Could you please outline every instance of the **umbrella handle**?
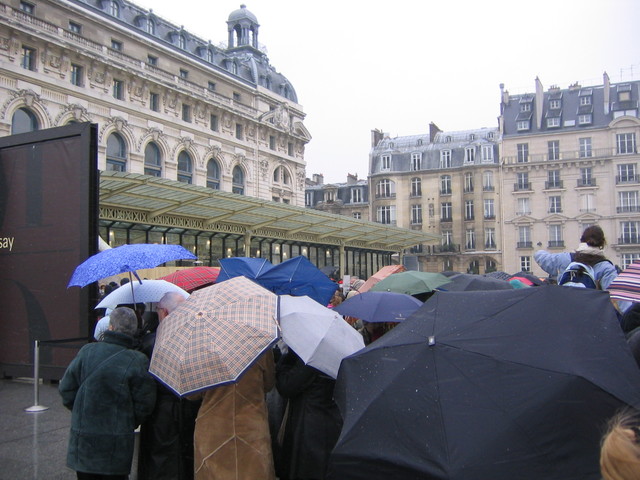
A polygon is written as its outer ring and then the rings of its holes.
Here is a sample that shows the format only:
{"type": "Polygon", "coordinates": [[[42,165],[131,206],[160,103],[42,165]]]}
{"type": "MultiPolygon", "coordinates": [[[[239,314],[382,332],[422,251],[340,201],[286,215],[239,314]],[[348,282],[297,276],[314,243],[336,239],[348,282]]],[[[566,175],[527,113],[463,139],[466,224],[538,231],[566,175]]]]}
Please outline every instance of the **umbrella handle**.
{"type": "MultiPolygon", "coordinates": [[[[131,290],[133,303],[134,307],[134,309],[136,304],[135,300],[133,284],[132,273],[130,272],[128,272],[130,281],[129,282],[131,290]]],[[[137,277],[139,281],[140,280],[137,274],[136,273],[136,279],[137,277]]],[[[142,283],[141,281],[140,283],[142,283]]]]}

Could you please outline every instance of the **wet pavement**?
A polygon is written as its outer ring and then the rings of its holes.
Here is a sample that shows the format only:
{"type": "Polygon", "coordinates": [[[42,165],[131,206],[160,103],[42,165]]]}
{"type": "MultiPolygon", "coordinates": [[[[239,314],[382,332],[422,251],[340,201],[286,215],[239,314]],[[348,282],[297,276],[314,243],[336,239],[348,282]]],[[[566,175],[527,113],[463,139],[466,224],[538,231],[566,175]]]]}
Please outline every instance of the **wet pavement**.
{"type": "MultiPolygon", "coordinates": [[[[45,383],[39,385],[39,398],[38,405],[49,407],[48,409],[37,413],[27,413],[24,409],[36,405],[33,380],[29,379],[0,379],[0,480],[69,480],[77,478],[75,472],[66,466],[66,454],[71,414],[62,404],[57,389],[57,383],[45,383]]],[[[131,475],[129,480],[134,480],[136,475],[131,475]]]]}

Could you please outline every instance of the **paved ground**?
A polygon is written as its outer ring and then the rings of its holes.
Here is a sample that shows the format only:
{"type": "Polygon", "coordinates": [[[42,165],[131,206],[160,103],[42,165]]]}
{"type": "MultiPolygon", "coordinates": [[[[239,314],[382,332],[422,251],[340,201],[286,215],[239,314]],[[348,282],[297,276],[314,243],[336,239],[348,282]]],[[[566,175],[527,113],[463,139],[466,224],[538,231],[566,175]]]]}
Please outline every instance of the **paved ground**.
{"type": "MultiPolygon", "coordinates": [[[[31,379],[0,379],[0,480],[70,480],[76,478],[75,472],[66,467],[66,453],[70,421],[70,412],[63,407],[57,389],[57,384],[40,384],[38,405],[50,407],[46,410],[38,413],[27,413],[24,409],[35,405],[34,387],[31,379]]],[[[135,480],[135,475],[131,475],[129,480],[135,480]]]]}

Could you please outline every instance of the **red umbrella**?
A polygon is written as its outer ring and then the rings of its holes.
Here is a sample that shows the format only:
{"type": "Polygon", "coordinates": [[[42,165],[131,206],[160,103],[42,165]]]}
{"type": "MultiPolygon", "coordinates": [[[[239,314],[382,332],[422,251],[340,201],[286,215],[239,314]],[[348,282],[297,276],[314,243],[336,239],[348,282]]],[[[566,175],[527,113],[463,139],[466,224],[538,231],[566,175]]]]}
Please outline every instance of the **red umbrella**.
{"type": "Polygon", "coordinates": [[[215,283],[220,272],[220,267],[215,267],[197,266],[176,271],[161,278],[161,279],[172,283],[180,287],[190,293],[198,288],[213,284],[215,283]]]}

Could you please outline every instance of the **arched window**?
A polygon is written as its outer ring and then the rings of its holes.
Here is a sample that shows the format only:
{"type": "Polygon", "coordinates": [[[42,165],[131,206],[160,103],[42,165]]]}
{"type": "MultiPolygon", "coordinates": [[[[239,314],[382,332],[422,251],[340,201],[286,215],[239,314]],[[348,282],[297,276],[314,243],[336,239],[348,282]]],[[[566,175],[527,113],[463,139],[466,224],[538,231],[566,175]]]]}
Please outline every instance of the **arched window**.
{"type": "Polygon", "coordinates": [[[207,187],[212,189],[219,190],[220,188],[220,168],[218,162],[213,158],[208,161],[207,166],[207,187]]]}
{"type": "Polygon", "coordinates": [[[186,151],[182,151],[178,157],[178,168],[177,177],[178,181],[186,183],[192,183],[192,161],[190,155],[186,151]]]}
{"type": "Polygon", "coordinates": [[[150,18],[148,18],[146,24],[146,29],[147,33],[152,34],[150,35],[155,35],[156,31],[156,29],[155,22],[150,18]]]}
{"type": "Polygon", "coordinates": [[[107,171],[116,171],[125,172],[126,170],[127,154],[126,143],[120,134],[116,133],[112,133],[107,140],[107,152],[106,167],[107,171]]]}
{"type": "Polygon", "coordinates": [[[235,166],[233,170],[232,177],[232,193],[238,194],[240,195],[244,195],[244,172],[240,166],[235,166]]]}
{"type": "Polygon", "coordinates": [[[109,13],[114,17],[119,18],[120,14],[120,5],[114,0],[112,0],[109,6],[109,13]]]}
{"type": "Polygon", "coordinates": [[[178,40],[178,45],[180,49],[186,49],[186,39],[184,35],[179,35],[178,40]]]}
{"type": "Polygon", "coordinates": [[[290,185],[291,181],[291,179],[289,173],[284,166],[278,166],[274,171],[274,177],[273,179],[274,183],[281,183],[286,185],[290,185]]]}
{"type": "Polygon", "coordinates": [[[209,63],[213,63],[214,61],[214,55],[213,50],[209,49],[207,51],[207,60],[209,63]]]}
{"type": "Polygon", "coordinates": [[[25,108],[20,108],[13,114],[11,128],[11,134],[25,133],[38,130],[39,126],[38,121],[35,115],[29,109],[25,108]]]}
{"type": "Polygon", "coordinates": [[[231,73],[236,74],[236,76],[238,72],[238,68],[236,63],[235,62],[231,62],[230,69],[231,73]]]}
{"type": "Polygon", "coordinates": [[[159,177],[163,176],[162,175],[162,170],[161,155],[160,150],[154,142],[149,142],[145,149],[144,172],[147,175],[159,177]]]}

